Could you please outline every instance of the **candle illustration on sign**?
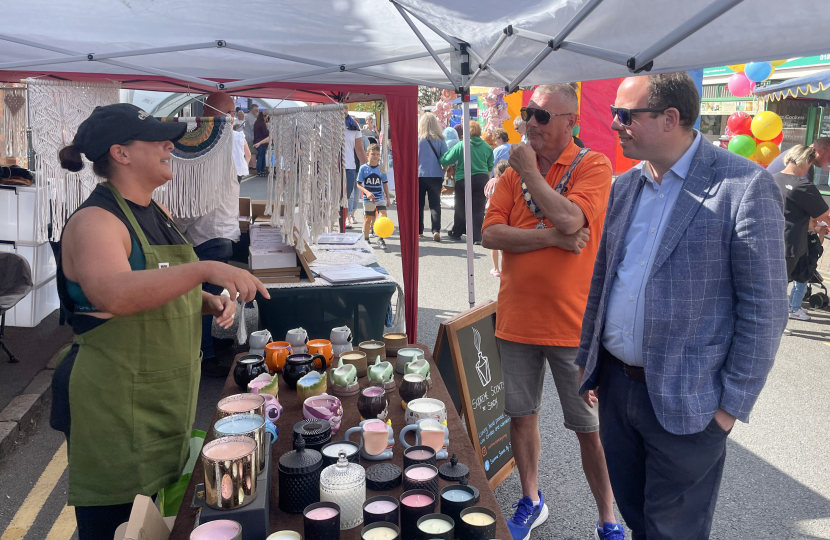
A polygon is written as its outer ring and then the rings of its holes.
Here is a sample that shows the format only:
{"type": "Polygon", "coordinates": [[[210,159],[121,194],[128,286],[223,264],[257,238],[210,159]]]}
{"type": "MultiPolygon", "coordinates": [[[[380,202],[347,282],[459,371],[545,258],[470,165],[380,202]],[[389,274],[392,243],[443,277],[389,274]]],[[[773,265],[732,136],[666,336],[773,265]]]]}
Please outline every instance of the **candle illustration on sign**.
{"type": "Polygon", "coordinates": [[[474,344],[478,353],[478,359],[476,363],[476,371],[482,386],[485,387],[491,382],[491,375],[489,362],[489,358],[483,355],[481,349],[481,336],[479,332],[476,328],[473,328],[474,338],[474,344]]]}

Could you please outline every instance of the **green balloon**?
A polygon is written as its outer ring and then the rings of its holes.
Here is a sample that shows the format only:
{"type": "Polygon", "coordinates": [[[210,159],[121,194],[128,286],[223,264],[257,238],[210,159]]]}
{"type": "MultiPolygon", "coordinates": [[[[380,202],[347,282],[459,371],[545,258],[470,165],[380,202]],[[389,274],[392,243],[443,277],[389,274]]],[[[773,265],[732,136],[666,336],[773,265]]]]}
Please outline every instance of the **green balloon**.
{"type": "Polygon", "coordinates": [[[744,157],[748,158],[753,155],[756,145],[755,140],[751,137],[747,135],[737,135],[730,140],[728,146],[728,150],[744,157]]]}
{"type": "Polygon", "coordinates": [[[575,125],[572,129],[572,136],[578,136],[580,131],[580,127],[579,125],[575,125]]]}

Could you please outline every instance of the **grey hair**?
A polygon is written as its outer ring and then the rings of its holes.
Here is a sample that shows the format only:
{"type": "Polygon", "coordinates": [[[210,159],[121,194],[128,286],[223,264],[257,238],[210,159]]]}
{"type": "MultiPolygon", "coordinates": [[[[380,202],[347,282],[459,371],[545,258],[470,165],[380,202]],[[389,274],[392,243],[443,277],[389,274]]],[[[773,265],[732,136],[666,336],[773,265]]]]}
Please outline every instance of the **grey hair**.
{"type": "Polygon", "coordinates": [[[804,145],[795,145],[784,156],[784,162],[785,166],[792,163],[801,168],[809,166],[816,159],[816,153],[815,149],[804,145]]]}
{"type": "Polygon", "coordinates": [[[568,107],[571,108],[573,113],[577,113],[579,105],[577,95],[573,85],[566,83],[541,85],[536,88],[533,94],[534,98],[538,95],[551,94],[557,94],[561,96],[568,107]]]}
{"type": "Polygon", "coordinates": [[[516,129],[520,128],[522,126],[527,123],[520,117],[522,116],[516,116],[513,122],[515,130],[516,129]]]}

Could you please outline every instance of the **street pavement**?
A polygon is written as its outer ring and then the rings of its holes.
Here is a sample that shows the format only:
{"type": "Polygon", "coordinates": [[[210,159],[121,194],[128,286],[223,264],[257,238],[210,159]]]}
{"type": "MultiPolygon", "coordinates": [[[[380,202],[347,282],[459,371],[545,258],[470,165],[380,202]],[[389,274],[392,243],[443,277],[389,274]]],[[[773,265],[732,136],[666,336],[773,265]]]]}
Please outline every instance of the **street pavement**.
{"type": "MultiPolygon", "coordinates": [[[[715,540],[737,540],[830,539],[830,468],[827,450],[830,397],[824,386],[830,372],[830,311],[812,311],[812,322],[790,322],[794,336],[784,336],[775,365],[748,424],[737,424],[729,438],[727,460],[711,538],[715,540]]],[[[41,411],[26,438],[13,454],[0,463],[0,540],[65,540],[76,538],[73,514],[66,506],[65,437],[48,426],[48,411],[41,411]]],[[[540,416],[543,450],[540,466],[540,483],[551,511],[548,521],[533,532],[533,539],[593,539],[592,527],[596,517],[594,504],[583,475],[575,436],[565,429],[552,378],[546,374],[544,407],[540,416]]],[[[466,244],[448,241],[443,231],[444,242],[434,243],[430,236],[420,241],[418,341],[433,348],[440,321],[468,308],[466,281],[466,244]]],[[[479,246],[474,247],[476,302],[497,298],[499,280],[488,273],[491,267],[489,251],[479,246]]],[[[203,378],[195,426],[206,430],[222,385],[222,380],[203,378]]],[[[377,250],[380,262],[397,280],[403,280],[398,231],[386,241],[387,250],[377,250]]],[[[495,491],[503,512],[508,519],[521,492],[516,472],[495,491]]],[[[452,218],[452,209],[444,207],[441,221],[445,228],[452,218]]],[[[397,223],[394,205],[388,214],[397,223]]]]}

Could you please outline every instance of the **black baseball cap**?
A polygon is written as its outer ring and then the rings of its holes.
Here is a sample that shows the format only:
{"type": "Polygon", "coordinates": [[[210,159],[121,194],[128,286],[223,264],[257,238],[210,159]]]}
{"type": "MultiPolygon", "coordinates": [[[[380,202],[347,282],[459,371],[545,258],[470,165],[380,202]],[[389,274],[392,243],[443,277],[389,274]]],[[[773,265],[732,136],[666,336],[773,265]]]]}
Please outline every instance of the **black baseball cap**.
{"type": "Polygon", "coordinates": [[[119,103],[95,108],[89,117],[81,123],[72,143],[91,161],[95,161],[108,153],[111,146],[134,140],[151,142],[176,141],[184,135],[187,129],[187,123],[160,121],[137,106],[125,103],[119,103]]]}

